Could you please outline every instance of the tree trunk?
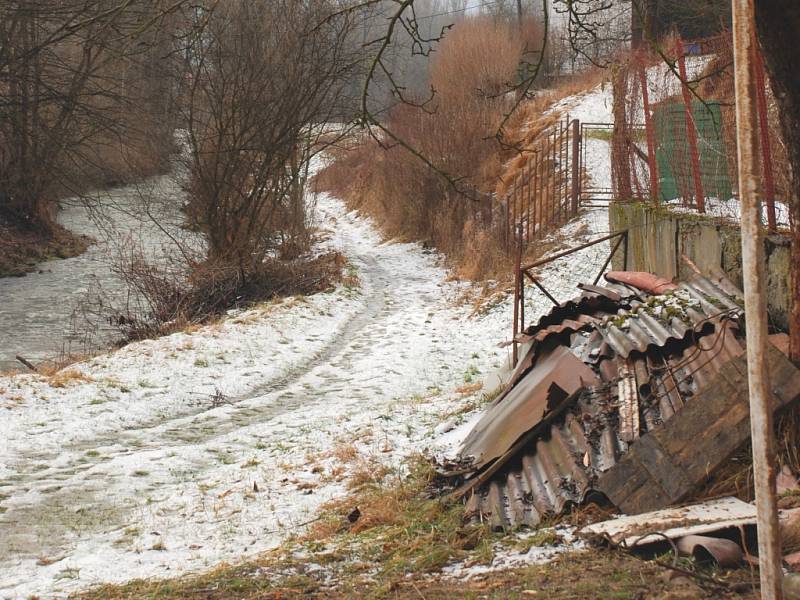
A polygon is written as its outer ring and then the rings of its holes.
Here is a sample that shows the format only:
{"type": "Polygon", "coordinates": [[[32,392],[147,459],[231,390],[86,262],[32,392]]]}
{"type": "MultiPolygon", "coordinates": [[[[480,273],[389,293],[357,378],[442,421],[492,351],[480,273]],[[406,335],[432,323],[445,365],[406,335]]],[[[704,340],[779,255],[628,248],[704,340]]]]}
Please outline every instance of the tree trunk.
{"type": "Polygon", "coordinates": [[[788,157],[792,173],[791,197],[787,199],[792,229],[791,262],[791,290],[792,298],[790,316],[790,357],[795,364],[800,365],[800,78],[796,77],[797,61],[797,37],[800,33],[800,3],[796,0],[757,0],[755,4],[757,32],[779,110],[782,131],[786,144],[788,157]]]}

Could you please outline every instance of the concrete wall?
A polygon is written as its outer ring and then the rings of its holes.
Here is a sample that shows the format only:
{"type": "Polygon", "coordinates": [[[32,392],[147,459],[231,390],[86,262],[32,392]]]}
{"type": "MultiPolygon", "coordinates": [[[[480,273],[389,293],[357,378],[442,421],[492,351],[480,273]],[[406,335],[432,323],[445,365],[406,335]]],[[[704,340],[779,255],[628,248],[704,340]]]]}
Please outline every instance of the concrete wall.
{"type": "MultiPolygon", "coordinates": [[[[740,227],[717,219],[694,214],[682,214],[640,203],[611,203],[609,215],[611,230],[629,229],[627,265],[623,265],[623,252],[618,252],[613,261],[613,268],[652,272],[670,279],[688,277],[693,272],[681,257],[685,254],[704,274],[713,276],[723,273],[741,289],[742,283],[740,227]]],[[[773,324],[783,329],[788,329],[790,258],[789,236],[776,234],[767,237],[765,244],[767,260],[767,292],[770,317],[773,324]]]]}

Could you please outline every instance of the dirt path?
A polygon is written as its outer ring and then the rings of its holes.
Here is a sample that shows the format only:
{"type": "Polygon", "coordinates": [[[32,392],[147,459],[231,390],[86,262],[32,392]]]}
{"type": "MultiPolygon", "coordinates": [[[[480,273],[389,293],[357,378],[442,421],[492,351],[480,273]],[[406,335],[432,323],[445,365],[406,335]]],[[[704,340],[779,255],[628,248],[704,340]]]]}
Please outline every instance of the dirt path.
{"type": "MultiPolygon", "coordinates": [[[[170,394],[186,394],[180,385],[171,385],[169,364],[143,364],[141,375],[150,391],[133,417],[126,419],[126,387],[103,407],[116,414],[112,422],[92,410],[97,407],[83,388],[98,387],[97,381],[76,384],[65,391],[39,386],[11,412],[12,416],[54,401],[50,393],[73,405],[69,412],[54,413],[43,426],[22,432],[26,422],[21,416],[14,438],[0,456],[0,598],[55,595],[100,582],[163,575],[202,568],[268,549],[312,517],[321,503],[341,493],[347,472],[358,468],[360,460],[373,454],[391,463],[425,444],[438,418],[452,407],[452,401],[433,406],[422,397],[436,386],[457,386],[498,365],[503,355],[494,346],[504,333],[505,315],[466,322],[467,307],[454,308],[452,301],[461,288],[449,282],[434,258],[413,245],[383,244],[368,224],[345,213],[338,201],[321,202],[325,223],[335,231],[333,243],[348,255],[361,281],[361,295],[338,326],[308,353],[274,359],[285,362],[244,392],[227,396],[224,403],[169,403],[170,394]]],[[[302,315],[284,337],[301,337],[314,333],[303,329],[302,315]]],[[[267,363],[280,340],[264,342],[261,361],[267,363]]]]}

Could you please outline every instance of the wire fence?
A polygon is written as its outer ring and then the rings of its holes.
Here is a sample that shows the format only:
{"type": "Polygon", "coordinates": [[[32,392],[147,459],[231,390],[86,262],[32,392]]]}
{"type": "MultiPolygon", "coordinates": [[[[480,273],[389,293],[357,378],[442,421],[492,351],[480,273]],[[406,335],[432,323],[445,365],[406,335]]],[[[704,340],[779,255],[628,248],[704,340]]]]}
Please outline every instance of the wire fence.
{"type": "MultiPolygon", "coordinates": [[[[734,100],[732,36],[726,34],[696,42],[688,42],[675,38],[662,43],[659,52],[643,51],[632,54],[630,59],[613,76],[615,125],[611,145],[611,166],[614,198],[648,199],[683,210],[694,211],[738,220],[740,216],[737,179],[736,121],[734,100]]],[[[790,195],[788,159],[780,132],[776,105],[764,73],[761,55],[757,52],[756,65],[759,147],[763,179],[764,221],[772,230],[789,225],[787,205],[790,195]]]]}

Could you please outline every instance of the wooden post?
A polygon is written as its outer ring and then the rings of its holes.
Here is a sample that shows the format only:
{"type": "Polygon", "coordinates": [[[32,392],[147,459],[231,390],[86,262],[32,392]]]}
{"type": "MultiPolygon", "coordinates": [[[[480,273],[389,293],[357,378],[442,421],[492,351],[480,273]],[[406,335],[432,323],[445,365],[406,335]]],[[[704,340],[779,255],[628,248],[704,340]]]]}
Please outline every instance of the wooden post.
{"type": "Polygon", "coordinates": [[[782,571],[776,489],[774,433],[767,359],[768,335],[767,307],[764,283],[764,239],[761,219],[759,170],[756,149],[758,142],[756,130],[756,83],[752,60],[755,41],[754,0],[733,0],[733,25],[739,192],[741,204],[741,229],[747,349],[747,363],[754,483],[757,512],[759,567],[762,598],[766,600],[780,600],[782,596],[782,571]]]}
{"type": "Polygon", "coordinates": [[[679,39],[676,44],[677,48],[679,71],[681,79],[681,86],[685,108],[685,123],[687,140],[689,147],[694,187],[695,200],[699,212],[705,213],[705,201],[702,183],[699,156],[697,136],[692,109],[691,94],[687,80],[688,80],[685,57],[683,50],[682,43],[679,39]]]}
{"type": "Polygon", "coordinates": [[[572,137],[571,160],[571,209],[573,214],[577,214],[579,206],[580,192],[580,123],[577,118],[572,121],[572,137]]]}

